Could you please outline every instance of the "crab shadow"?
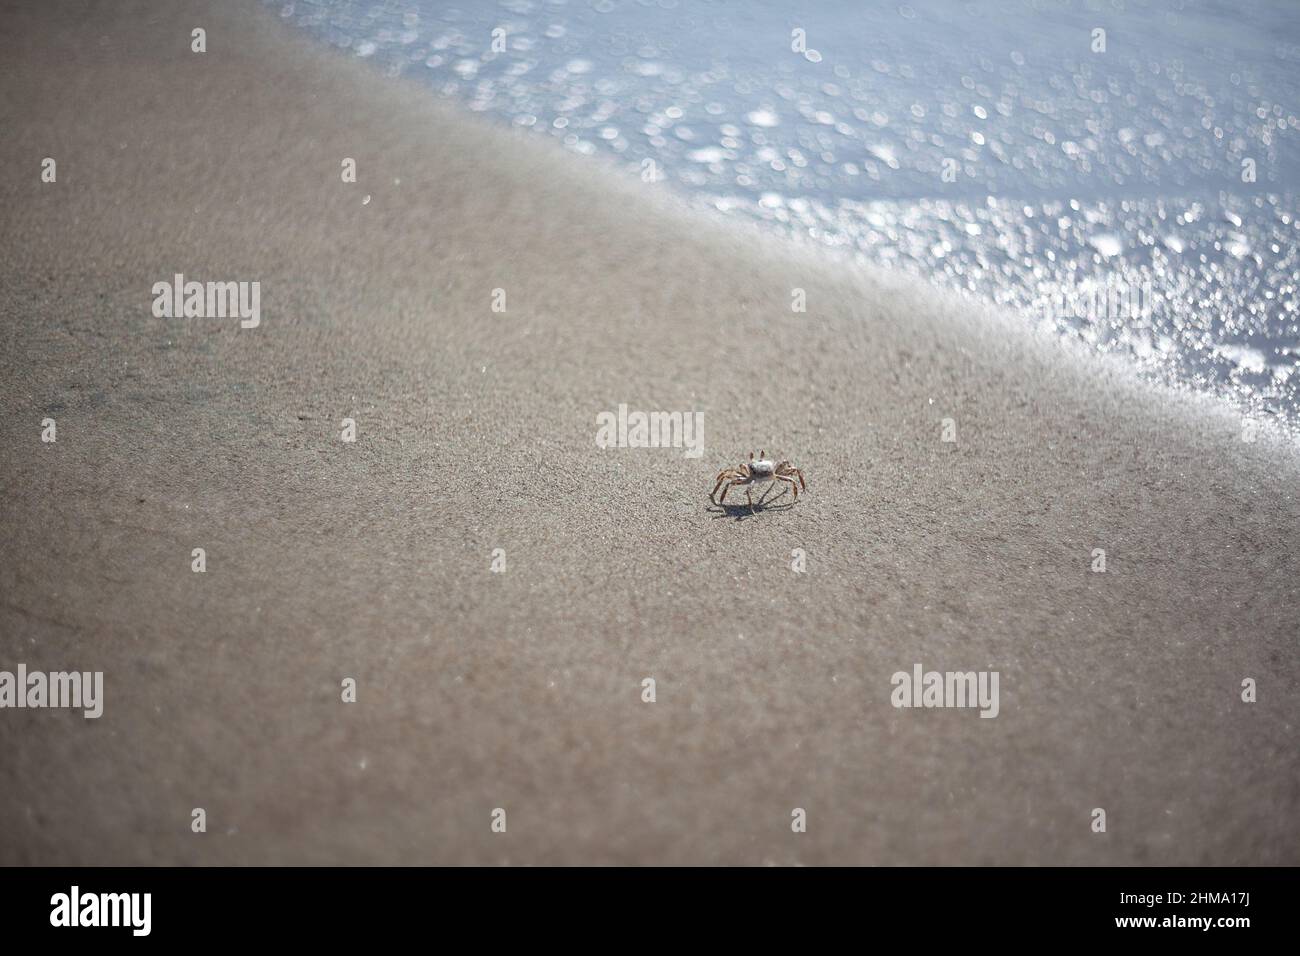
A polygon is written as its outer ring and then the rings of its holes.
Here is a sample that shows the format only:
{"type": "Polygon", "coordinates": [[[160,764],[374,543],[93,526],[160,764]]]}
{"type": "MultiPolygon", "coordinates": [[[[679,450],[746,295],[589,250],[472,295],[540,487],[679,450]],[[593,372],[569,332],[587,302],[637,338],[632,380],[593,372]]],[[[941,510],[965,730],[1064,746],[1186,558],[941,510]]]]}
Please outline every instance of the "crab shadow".
{"type": "Polygon", "coordinates": [[[783,512],[793,509],[796,500],[792,498],[782,503],[782,499],[789,498],[790,493],[787,488],[769,499],[765,496],[755,500],[752,511],[748,502],[734,503],[729,502],[723,503],[711,502],[711,506],[705,509],[716,520],[722,518],[733,518],[738,521],[758,516],[765,512],[783,512]]]}

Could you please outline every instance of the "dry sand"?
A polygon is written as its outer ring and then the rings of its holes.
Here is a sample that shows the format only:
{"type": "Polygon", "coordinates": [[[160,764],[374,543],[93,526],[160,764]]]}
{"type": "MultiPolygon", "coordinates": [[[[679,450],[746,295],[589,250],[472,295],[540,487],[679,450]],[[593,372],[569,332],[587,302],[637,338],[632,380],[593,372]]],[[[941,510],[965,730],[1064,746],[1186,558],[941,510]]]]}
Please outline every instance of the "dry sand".
{"type": "Polygon", "coordinates": [[[98,721],[65,711],[0,710],[0,863],[1300,863],[1299,526],[1294,449],[1265,436],[1250,445],[1227,408],[1131,382],[1125,370],[1020,332],[1018,322],[680,210],[655,186],[459,113],[424,89],[313,45],[255,4],[33,4],[0,15],[2,270],[0,668],[103,670],[106,712],[98,721]],[[706,500],[715,473],[759,445],[797,460],[811,487],[795,506],[719,513],[706,500]],[[150,288],[173,276],[261,282],[262,324],[152,317],[150,288]],[[595,415],[618,406],[704,412],[706,453],[595,447],[595,415]],[[892,708],[890,674],[925,668],[1000,672],[1000,714],[892,708]],[[207,28],[208,53],[190,53],[191,27],[207,28]],[[42,157],[57,158],[58,183],[40,183],[42,157]],[[807,289],[808,314],[791,314],[791,288],[807,289]],[[341,158],[357,159],[359,183],[340,182],[341,158]],[[792,808],[808,810],[808,833],[791,833],[792,808]],[[208,833],[191,833],[193,807],[207,810],[208,833]],[[958,442],[939,441],[943,417],[956,419],[958,442]],[[1107,550],[1107,573],[1090,572],[1092,548],[1107,550]],[[340,701],[342,678],[357,679],[357,703],[340,701]],[[1258,680],[1258,703],[1239,699],[1245,677],[1258,680]],[[490,832],[495,807],[507,809],[508,833],[490,832]],[[1090,832],[1094,807],[1108,811],[1107,833],[1090,832]],[[507,313],[490,311],[492,289],[507,289],[507,313]],[[57,419],[57,444],[40,442],[45,417],[57,419]],[[356,418],[357,442],[340,441],[342,418],[356,418]],[[194,547],[207,549],[207,573],[190,571],[194,547]],[[806,549],[807,574],[790,571],[793,548],[806,549]],[[642,678],[656,678],[657,702],[641,702],[642,678]],[[493,548],[506,550],[506,573],[489,571],[493,548]]]}

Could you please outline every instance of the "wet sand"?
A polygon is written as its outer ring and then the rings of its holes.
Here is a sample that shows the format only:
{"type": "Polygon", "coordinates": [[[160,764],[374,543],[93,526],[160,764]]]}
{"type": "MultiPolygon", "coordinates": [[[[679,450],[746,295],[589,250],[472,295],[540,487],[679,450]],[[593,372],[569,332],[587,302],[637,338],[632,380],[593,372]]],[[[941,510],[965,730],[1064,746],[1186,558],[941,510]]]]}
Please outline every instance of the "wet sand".
{"type": "Polygon", "coordinates": [[[662,188],[460,113],[411,81],[391,79],[295,34],[259,5],[178,3],[24,8],[4,12],[0,257],[0,528],[0,669],[104,671],[103,717],[62,710],[0,710],[0,864],[558,863],[1273,864],[1299,862],[1300,511],[1295,450],[1265,434],[1243,443],[1238,415],[1217,404],[1136,383],[1124,368],[1024,332],[1020,321],[679,208],[662,188]],[[760,447],[790,458],[807,474],[808,494],[750,513],[709,505],[715,474],[760,447]],[[595,446],[598,413],[632,408],[704,413],[704,453],[595,446]],[[261,283],[261,320],[154,317],[151,287],[174,277],[261,283]],[[1000,713],[891,707],[892,673],[997,670],[1000,713]],[[190,52],[192,27],[207,29],[207,53],[190,52]],[[357,160],[358,182],[340,182],[343,158],[357,160]],[[807,810],[807,833],[791,833],[792,809],[807,810]],[[791,289],[806,289],[807,313],[791,312],[791,289]],[[57,159],[57,182],[40,182],[45,156],[57,159]],[[1242,679],[1258,681],[1258,702],[1241,701],[1242,679]],[[1106,809],[1107,833],[1092,833],[1093,808],[1106,809]],[[57,442],[41,442],[44,418],[57,421],[57,442]],[[208,832],[191,832],[192,809],[202,807],[208,832]],[[507,832],[491,832],[493,809],[506,810],[507,832]],[[191,571],[193,548],[206,549],[206,572],[191,571]],[[341,701],[343,679],[356,679],[356,703],[341,701]]]}

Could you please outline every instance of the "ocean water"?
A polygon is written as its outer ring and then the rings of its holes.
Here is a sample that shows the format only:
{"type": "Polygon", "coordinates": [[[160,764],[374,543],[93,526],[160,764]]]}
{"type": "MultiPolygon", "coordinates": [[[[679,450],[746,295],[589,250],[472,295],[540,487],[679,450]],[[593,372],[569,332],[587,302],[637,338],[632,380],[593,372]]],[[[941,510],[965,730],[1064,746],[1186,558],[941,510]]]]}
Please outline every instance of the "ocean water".
{"type": "Polygon", "coordinates": [[[414,77],[473,111],[556,138],[577,154],[609,157],[632,173],[681,191],[700,205],[913,274],[1011,310],[1100,351],[1122,353],[1153,379],[1219,395],[1256,419],[1273,419],[1300,439],[1300,2],[1188,0],[1077,2],[910,0],[905,3],[771,3],[754,0],[513,0],[455,3],[434,0],[265,0],[285,20],[390,73],[414,77]]]}

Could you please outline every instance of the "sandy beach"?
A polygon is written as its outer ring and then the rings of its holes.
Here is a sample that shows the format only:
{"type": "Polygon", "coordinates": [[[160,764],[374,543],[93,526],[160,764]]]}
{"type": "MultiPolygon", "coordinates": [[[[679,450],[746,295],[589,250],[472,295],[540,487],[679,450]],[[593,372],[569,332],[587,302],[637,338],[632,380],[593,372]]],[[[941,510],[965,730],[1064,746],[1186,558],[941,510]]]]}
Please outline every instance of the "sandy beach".
{"type": "Polygon", "coordinates": [[[103,671],[103,716],[53,709],[0,710],[0,864],[1300,864],[1300,523],[1296,448],[1266,432],[1243,442],[1241,417],[1226,405],[1140,383],[1117,361],[1091,358],[970,303],[685,209],[667,189],[564,151],[545,137],[504,130],[292,31],[258,3],[52,3],[6,9],[1,37],[0,427],[3,431],[0,669],[103,671]],[[808,492],[751,513],[709,504],[715,476],[755,449],[786,456],[805,472],[808,492]],[[891,674],[934,669],[999,673],[999,714],[891,706],[891,674]],[[619,408],[703,413],[703,451],[596,447],[597,416],[619,408]],[[259,282],[261,319],[156,317],[151,289],[179,273],[196,280],[259,282]],[[191,52],[192,28],[206,29],[207,52],[191,52]],[[791,832],[793,809],[807,810],[807,833],[791,832]],[[343,159],[356,159],[357,183],[340,180],[343,159]],[[57,181],[42,182],[42,158],[57,160],[57,181]]]}

